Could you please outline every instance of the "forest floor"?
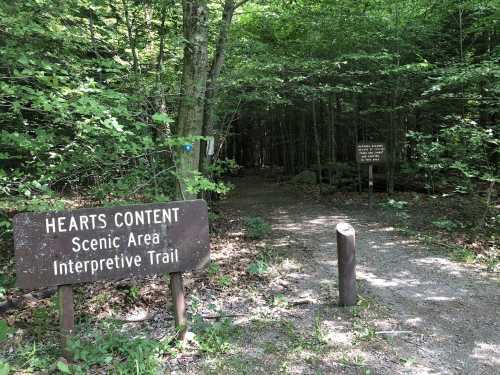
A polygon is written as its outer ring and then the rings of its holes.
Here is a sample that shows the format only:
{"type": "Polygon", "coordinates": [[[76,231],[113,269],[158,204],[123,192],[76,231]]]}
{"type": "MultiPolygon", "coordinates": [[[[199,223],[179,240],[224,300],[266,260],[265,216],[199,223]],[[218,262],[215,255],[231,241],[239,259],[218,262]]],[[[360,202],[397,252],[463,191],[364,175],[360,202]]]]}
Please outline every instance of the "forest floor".
{"type": "MultiPolygon", "coordinates": [[[[191,325],[186,347],[170,346],[168,338],[174,335],[168,288],[164,278],[158,277],[114,283],[95,283],[75,287],[79,343],[75,348],[78,355],[75,372],[90,374],[126,373],[154,374],[150,369],[160,366],[160,373],[183,374],[440,374],[496,374],[500,365],[500,332],[498,310],[500,303],[498,274],[481,265],[454,261],[442,250],[400,234],[368,208],[335,201],[335,195],[319,202],[315,194],[307,194],[289,185],[276,183],[257,176],[234,178],[235,189],[227,198],[217,203],[211,212],[212,265],[207,269],[185,275],[191,325]],[[347,222],[355,227],[357,239],[357,272],[359,301],[356,307],[338,307],[338,296],[335,227],[339,222],[347,222]],[[272,225],[272,231],[261,239],[249,240],[246,235],[245,218],[260,217],[272,225]],[[156,342],[166,343],[160,349],[156,342]]],[[[54,297],[37,299],[29,296],[22,305],[3,314],[11,329],[10,340],[0,346],[0,357],[10,363],[16,374],[35,373],[46,374],[53,370],[59,354],[57,347],[57,302],[54,297]]],[[[7,292],[13,299],[19,291],[7,292]]]]}
{"type": "MultiPolygon", "coordinates": [[[[216,373],[262,373],[323,374],[346,373],[392,373],[444,374],[448,373],[495,374],[500,365],[499,281],[495,274],[486,271],[484,267],[452,261],[441,252],[397,234],[393,228],[373,220],[369,210],[356,210],[355,215],[306,198],[289,187],[268,182],[258,177],[244,177],[235,181],[237,187],[232,195],[219,206],[223,213],[238,217],[261,216],[273,225],[272,235],[260,245],[273,265],[260,285],[263,289],[254,292],[251,284],[242,287],[224,303],[224,308],[233,311],[245,310],[246,318],[237,319],[235,323],[243,327],[243,334],[232,350],[233,355],[202,365],[216,373]],[[355,227],[357,234],[357,272],[360,300],[356,308],[337,307],[337,277],[335,227],[340,222],[348,222],[355,227]]],[[[214,258],[223,263],[238,264],[239,253],[236,248],[231,254],[214,254],[214,258]]],[[[228,235],[238,237],[243,233],[235,232],[228,235]]]]}

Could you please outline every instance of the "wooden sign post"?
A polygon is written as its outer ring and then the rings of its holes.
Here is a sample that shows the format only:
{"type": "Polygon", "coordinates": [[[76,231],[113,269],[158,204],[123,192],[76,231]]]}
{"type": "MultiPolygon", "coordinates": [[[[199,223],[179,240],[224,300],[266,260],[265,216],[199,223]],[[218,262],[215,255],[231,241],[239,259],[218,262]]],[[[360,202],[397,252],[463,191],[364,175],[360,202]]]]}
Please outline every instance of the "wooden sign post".
{"type": "Polygon", "coordinates": [[[62,285],[58,287],[59,311],[60,330],[61,338],[61,345],[63,352],[63,356],[67,359],[71,359],[71,353],[68,348],[69,346],[69,342],[74,332],[74,310],[73,287],[70,285],[62,285]]]}
{"type": "Polygon", "coordinates": [[[170,273],[170,283],[174,307],[175,322],[182,339],[186,330],[186,312],[182,272],[201,268],[209,263],[208,209],[205,200],[194,200],[165,203],[108,208],[84,209],[60,212],[19,214],[14,217],[14,235],[17,281],[17,287],[31,289],[50,286],[58,286],[61,335],[66,355],[67,342],[74,330],[73,295],[72,284],[170,273]]]}
{"type": "Polygon", "coordinates": [[[356,159],[359,164],[368,164],[369,186],[369,208],[373,208],[373,189],[374,185],[373,178],[373,164],[379,164],[385,162],[385,145],[382,143],[358,143],[356,149],[356,159]]]}

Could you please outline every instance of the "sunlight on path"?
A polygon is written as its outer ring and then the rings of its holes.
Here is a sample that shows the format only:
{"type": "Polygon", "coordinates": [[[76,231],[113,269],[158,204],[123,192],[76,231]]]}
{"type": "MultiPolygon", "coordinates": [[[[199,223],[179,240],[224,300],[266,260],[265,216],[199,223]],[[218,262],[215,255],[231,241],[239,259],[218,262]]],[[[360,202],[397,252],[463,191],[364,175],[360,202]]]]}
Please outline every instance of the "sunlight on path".
{"type": "MultiPolygon", "coordinates": [[[[412,366],[405,370],[411,373],[445,373],[492,374],[497,373],[500,362],[500,336],[498,312],[500,304],[498,281],[490,274],[485,274],[473,267],[453,262],[420,244],[398,236],[393,228],[370,222],[369,217],[355,218],[299,196],[285,187],[269,183],[257,177],[245,177],[235,181],[238,187],[235,194],[224,203],[238,208],[242,216],[261,216],[272,222],[276,237],[273,241],[274,246],[289,246],[289,257],[303,265],[303,271],[308,277],[301,276],[300,292],[318,300],[322,284],[327,281],[336,281],[336,260],[335,227],[342,220],[353,225],[357,232],[357,274],[362,294],[388,310],[389,318],[380,320],[393,331],[410,332],[406,335],[397,335],[391,339],[398,359],[411,358],[412,366]]],[[[336,331],[329,333],[330,339],[337,343],[350,341],[350,332],[336,331]]],[[[374,353],[364,353],[367,359],[374,353]]],[[[373,358],[373,365],[377,367],[377,360],[373,358]]]]}

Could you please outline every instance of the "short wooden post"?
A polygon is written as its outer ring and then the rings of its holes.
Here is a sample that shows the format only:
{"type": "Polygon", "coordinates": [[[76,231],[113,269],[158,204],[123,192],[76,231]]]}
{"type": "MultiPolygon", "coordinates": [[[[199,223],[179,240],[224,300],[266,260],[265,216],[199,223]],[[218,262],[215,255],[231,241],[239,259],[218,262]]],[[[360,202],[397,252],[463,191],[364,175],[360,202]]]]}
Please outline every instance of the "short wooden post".
{"type": "Polygon", "coordinates": [[[336,226],[337,240],[338,268],[339,288],[339,305],[344,306],[352,306],[356,304],[357,300],[356,283],[355,266],[356,262],[355,257],[355,231],[353,227],[346,223],[341,223],[336,226]]]}
{"type": "Polygon", "coordinates": [[[62,285],[58,287],[59,309],[60,330],[61,340],[61,344],[63,355],[66,359],[70,360],[72,355],[69,349],[69,341],[73,335],[74,329],[74,308],[73,287],[70,285],[62,285]]]}
{"type": "Polygon", "coordinates": [[[179,331],[178,336],[179,340],[184,341],[187,329],[187,320],[186,313],[185,294],[182,273],[178,272],[170,273],[170,282],[171,292],[173,303],[174,314],[176,330],[177,328],[179,331]]]}
{"type": "Polygon", "coordinates": [[[373,177],[373,164],[369,164],[369,208],[371,209],[373,206],[373,190],[374,186],[373,177]]]}

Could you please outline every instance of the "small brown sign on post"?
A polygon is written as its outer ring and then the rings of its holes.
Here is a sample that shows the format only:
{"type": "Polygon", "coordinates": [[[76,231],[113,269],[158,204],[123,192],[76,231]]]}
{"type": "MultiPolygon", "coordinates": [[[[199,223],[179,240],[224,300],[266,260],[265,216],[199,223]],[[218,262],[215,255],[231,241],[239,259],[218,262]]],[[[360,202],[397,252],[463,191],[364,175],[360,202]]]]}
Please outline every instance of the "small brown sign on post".
{"type": "Polygon", "coordinates": [[[202,200],[192,200],[166,203],[107,208],[83,209],[60,212],[18,214],[14,218],[14,235],[17,281],[17,287],[29,289],[58,285],[60,304],[60,320],[63,349],[66,357],[71,356],[66,346],[74,328],[72,284],[105,280],[116,280],[132,277],[171,273],[171,282],[175,319],[178,326],[185,326],[185,308],[182,272],[201,268],[209,262],[209,245],[208,212],[206,202],[202,200]]]}
{"type": "Polygon", "coordinates": [[[382,143],[358,143],[356,149],[356,154],[357,162],[361,164],[374,164],[381,163],[385,162],[385,145],[382,143]]]}
{"type": "Polygon", "coordinates": [[[369,164],[369,208],[373,208],[373,189],[374,185],[373,180],[373,164],[379,164],[385,162],[385,145],[382,143],[358,143],[356,149],[356,159],[359,164],[369,164]]]}

